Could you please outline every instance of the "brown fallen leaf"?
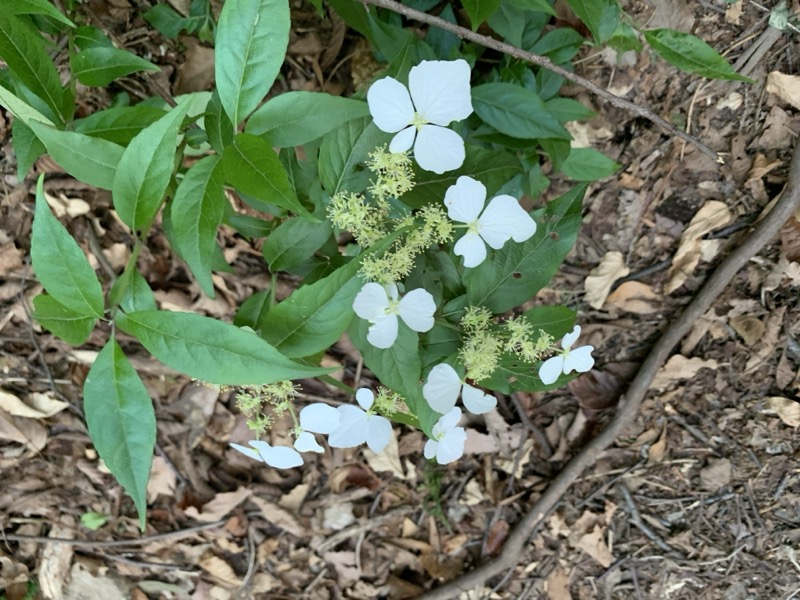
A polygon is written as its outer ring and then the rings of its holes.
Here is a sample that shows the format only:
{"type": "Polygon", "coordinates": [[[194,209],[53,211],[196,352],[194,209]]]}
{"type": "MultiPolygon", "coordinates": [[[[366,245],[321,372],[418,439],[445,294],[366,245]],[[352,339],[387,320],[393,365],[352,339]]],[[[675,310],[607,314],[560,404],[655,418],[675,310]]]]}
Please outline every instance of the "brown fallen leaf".
{"type": "Polygon", "coordinates": [[[662,300],[652,289],[649,285],[636,281],[628,281],[623,283],[607,297],[607,304],[627,312],[631,312],[637,314],[650,314],[660,310],[660,304],[662,300]]]}
{"type": "Polygon", "coordinates": [[[249,501],[257,506],[266,520],[277,527],[296,537],[305,537],[309,536],[311,532],[305,527],[301,523],[294,515],[285,509],[256,495],[252,495],[249,501]]]}
{"type": "Polygon", "coordinates": [[[621,277],[623,277],[629,273],[629,269],[625,266],[623,254],[615,250],[605,254],[601,260],[600,264],[591,270],[584,283],[586,292],[586,302],[595,309],[600,309],[605,303],[614,282],[621,277]]]}
{"type": "Polygon", "coordinates": [[[800,109],[800,76],[784,74],[778,71],[773,71],[768,74],[766,85],[766,91],[776,95],[782,100],[795,108],[800,109]]]}
{"type": "Polygon", "coordinates": [[[484,546],[483,553],[484,556],[493,556],[499,554],[508,535],[510,528],[508,522],[502,519],[499,519],[490,526],[484,546]]]}
{"type": "Polygon", "coordinates": [[[708,466],[700,470],[700,477],[701,485],[705,490],[713,492],[729,484],[733,475],[733,467],[730,461],[726,458],[720,459],[710,459],[708,466]]]}
{"type": "Polygon", "coordinates": [[[0,409],[4,410],[8,413],[14,416],[26,418],[41,419],[50,417],[67,408],[69,403],[53,399],[49,395],[40,393],[31,393],[24,402],[19,397],[4,390],[0,389],[0,409]]]}
{"type": "Polygon", "coordinates": [[[195,506],[190,506],[185,509],[185,514],[189,517],[202,522],[212,522],[222,519],[243,502],[251,495],[251,490],[240,486],[235,492],[221,493],[217,494],[211,501],[203,505],[199,511],[195,506]]]}
{"type": "Polygon", "coordinates": [[[199,562],[199,567],[220,584],[227,588],[236,588],[241,587],[242,583],[241,579],[237,577],[232,567],[222,559],[209,552],[199,562]]]}
{"type": "Polygon", "coordinates": [[[38,420],[15,417],[0,409],[0,440],[14,442],[21,444],[27,447],[30,451],[37,452],[45,447],[47,440],[47,431],[38,420]]]}
{"type": "Polygon", "coordinates": [[[565,570],[560,566],[556,566],[550,573],[546,580],[546,591],[548,600],[572,600],[572,596],[569,589],[569,576],[565,570]]]}
{"type": "Polygon", "coordinates": [[[765,324],[759,319],[755,317],[747,315],[738,315],[730,319],[730,325],[742,338],[747,346],[752,346],[758,342],[764,334],[765,330],[765,324]]]}
{"type": "Polygon", "coordinates": [[[613,557],[604,539],[604,532],[605,528],[597,524],[591,532],[583,535],[578,542],[576,547],[583,551],[605,568],[607,568],[613,563],[613,557]]]}
{"type": "Polygon", "coordinates": [[[662,368],[658,371],[651,384],[650,389],[660,389],[665,387],[674,381],[679,380],[690,379],[696,375],[700,370],[706,368],[717,369],[719,365],[716,360],[711,359],[705,360],[698,357],[688,358],[681,355],[673,355],[662,368]]]}
{"type": "Polygon", "coordinates": [[[787,425],[794,428],[800,427],[800,402],[795,401],[784,397],[770,397],[765,400],[764,407],[764,413],[775,414],[787,425]]]}
{"type": "Polygon", "coordinates": [[[153,459],[150,476],[147,485],[147,499],[148,503],[154,502],[159,495],[173,496],[177,485],[177,478],[175,472],[163,457],[156,455],[153,459]]]}
{"type": "Polygon", "coordinates": [[[743,0],[734,0],[734,2],[728,4],[726,8],[725,14],[725,18],[726,22],[738,26],[743,12],[743,0]]]}
{"type": "Polygon", "coordinates": [[[800,221],[794,216],[788,219],[781,228],[781,246],[782,254],[790,261],[800,261],[800,221]]]}
{"type": "Polygon", "coordinates": [[[592,422],[600,412],[616,405],[623,391],[623,383],[621,379],[609,372],[594,369],[567,383],[567,387],[570,392],[577,400],[582,410],[592,422]]]}
{"type": "MultiPolygon", "coordinates": [[[[45,598],[56,599],[63,598],[65,584],[68,580],[74,552],[74,547],[55,543],[47,543],[43,547],[41,556],[38,565],[38,581],[41,591],[45,598]]],[[[49,537],[74,539],[75,520],[66,514],[63,523],[57,523],[52,526],[49,533],[49,537]]]]}
{"type": "Polygon", "coordinates": [[[10,273],[22,267],[22,252],[16,248],[14,241],[10,241],[0,245],[0,277],[4,278],[10,273]]]}

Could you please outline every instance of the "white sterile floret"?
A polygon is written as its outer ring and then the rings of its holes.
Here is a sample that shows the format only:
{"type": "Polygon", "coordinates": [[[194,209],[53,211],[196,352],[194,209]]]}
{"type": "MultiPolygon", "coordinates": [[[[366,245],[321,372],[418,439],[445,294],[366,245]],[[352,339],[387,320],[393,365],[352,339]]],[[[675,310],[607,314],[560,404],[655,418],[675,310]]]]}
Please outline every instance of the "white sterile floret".
{"type": "Polygon", "coordinates": [[[536,223],[512,196],[501,195],[492,199],[484,210],[487,193],[485,186],[477,180],[467,176],[460,176],[455,184],[446,191],[444,200],[450,219],[467,224],[467,233],[458,240],[454,247],[454,254],[464,257],[464,266],[469,268],[479,266],[486,257],[486,243],[494,249],[500,249],[510,238],[517,242],[524,242],[536,233],[536,223]]]}
{"type": "Polygon", "coordinates": [[[329,434],[329,443],[331,447],[340,448],[348,448],[358,446],[366,442],[371,451],[379,454],[391,440],[392,431],[391,422],[384,417],[370,412],[375,399],[374,393],[366,388],[360,388],[356,393],[356,399],[361,408],[350,405],[343,405],[335,409],[339,412],[340,420],[339,427],[329,434]]]}
{"type": "Polygon", "coordinates": [[[396,153],[408,151],[413,145],[415,158],[420,168],[440,174],[459,168],[463,164],[465,157],[464,142],[458,134],[446,128],[451,122],[463,120],[473,112],[470,88],[470,67],[466,61],[460,59],[453,61],[424,61],[410,70],[408,90],[401,82],[389,77],[378,80],[368,89],[367,97],[369,108],[377,128],[388,133],[396,133],[389,146],[390,152],[396,153]]]}
{"type": "Polygon", "coordinates": [[[434,366],[429,374],[426,382],[423,387],[423,396],[434,411],[444,414],[449,412],[455,405],[459,395],[461,394],[464,405],[472,414],[483,414],[492,410],[497,404],[496,398],[462,381],[453,367],[445,363],[434,366]]]}
{"type": "Polygon", "coordinates": [[[353,309],[358,316],[371,322],[366,339],[374,346],[383,349],[391,347],[397,338],[398,330],[398,316],[413,330],[419,332],[429,331],[434,325],[433,315],[437,307],[431,294],[420,288],[410,291],[400,300],[396,284],[381,285],[376,283],[366,283],[354,300],[353,309]]]}
{"type": "Polygon", "coordinates": [[[424,450],[424,455],[427,460],[436,457],[438,464],[447,464],[459,459],[463,455],[466,438],[466,430],[462,427],[456,427],[462,415],[460,408],[454,407],[440,418],[432,428],[432,438],[425,443],[424,450]]]}
{"type": "Polygon", "coordinates": [[[547,385],[554,383],[562,373],[567,374],[573,371],[583,373],[591,370],[594,364],[594,358],[590,355],[594,348],[590,345],[572,349],[572,345],[576,342],[580,335],[581,327],[576,325],[571,333],[566,334],[561,341],[562,351],[557,355],[548,359],[540,366],[539,375],[542,382],[547,385]]]}
{"type": "Polygon", "coordinates": [[[311,451],[321,453],[325,451],[317,442],[313,433],[328,434],[337,429],[340,423],[340,416],[338,411],[334,407],[321,403],[315,403],[305,407],[300,411],[299,418],[300,424],[299,428],[300,432],[294,444],[295,449],[301,452],[306,452],[311,451]]]}
{"type": "Polygon", "coordinates": [[[295,450],[289,447],[281,446],[272,446],[265,441],[253,440],[248,442],[252,449],[235,443],[228,444],[234,449],[256,460],[263,462],[272,467],[283,469],[301,466],[304,462],[302,456],[295,450]]]}

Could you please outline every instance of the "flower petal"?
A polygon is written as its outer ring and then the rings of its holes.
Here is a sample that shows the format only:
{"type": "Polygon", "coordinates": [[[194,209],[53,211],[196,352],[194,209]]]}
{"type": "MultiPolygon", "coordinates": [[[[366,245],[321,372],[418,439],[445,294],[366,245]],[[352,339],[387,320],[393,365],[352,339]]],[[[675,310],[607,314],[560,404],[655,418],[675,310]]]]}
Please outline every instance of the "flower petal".
{"type": "Polygon", "coordinates": [[[460,176],[455,183],[448,188],[445,193],[444,203],[447,208],[449,218],[458,222],[470,224],[477,220],[484,206],[487,192],[485,186],[480,182],[468,176],[460,176]]]}
{"type": "Polygon", "coordinates": [[[501,195],[492,199],[479,219],[478,233],[493,249],[500,249],[511,237],[517,242],[522,242],[530,238],[536,232],[536,224],[515,198],[507,195],[501,195]]]}
{"type": "Polygon", "coordinates": [[[392,139],[389,146],[389,152],[394,153],[399,153],[409,151],[413,145],[416,135],[416,128],[412,126],[404,129],[395,135],[392,139]]]}
{"type": "Polygon", "coordinates": [[[391,422],[387,418],[377,415],[369,415],[366,427],[366,442],[370,450],[376,454],[382,452],[391,440],[392,432],[391,422]]]}
{"type": "Polygon", "coordinates": [[[575,325],[572,331],[564,336],[562,339],[561,344],[565,350],[569,350],[579,337],[580,336],[581,328],[579,325],[575,325]]]}
{"type": "Polygon", "coordinates": [[[433,315],[436,310],[436,305],[432,295],[422,288],[418,288],[407,293],[399,303],[398,309],[399,315],[409,328],[418,332],[425,332],[431,330],[434,324],[434,320],[433,315]]]}
{"type": "Polygon", "coordinates": [[[369,328],[367,338],[368,342],[374,346],[381,349],[390,348],[394,343],[397,337],[398,331],[398,320],[397,315],[391,314],[389,315],[384,315],[373,320],[373,324],[369,328]]]}
{"type": "Polygon", "coordinates": [[[471,70],[469,64],[463,59],[452,61],[423,61],[409,71],[409,88],[416,112],[428,121],[442,126],[465,119],[472,113],[470,82],[471,70]]]}
{"type": "Polygon", "coordinates": [[[455,405],[461,389],[462,383],[460,378],[451,365],[445,363],[434,366],[429,374],[426,382],[423,387],[423,395],[432,410],[444,414],[451,410],[455,405]]]}
{"type": "Polygon", "coordinates": [[[304,430],[321,434],[329,434],[339,426],[339,414],[335,408],[326,404],[320,403],[316,403],[307,406],[302,409],[299,414],[300,427],[304,430]]]}
{"type": "Polygon", "coordinates": [[[241,453],[247,456],[260,462],[264,462],[260,454],[257,449],[247,447],[234,443],[229,443],[229,446],[241,453]]]}
{"type": "Polygon", "coordinates": [[[348,448],[357,446],[363,444],[366,440],[367,416],[365,412],[355,406],[349,405],[343,405],[336,408],[340,415],[340,426],[328,436],[329,446],[337,448],[348,448]]]}
{"type": "Polygon", "coordinates": [[[430,439],[425,443],[423,452],[426,459],[430,459],[436,456],[436,452],[438,447],[438,443],[436,440],[430,439]]]}
{"type": "Polygon", "coordinates": [[[485,393],[481,390],[465,383],[462,393],[462,400],[468,411],[474,414],[484,414],[494,409],[497,404],[497,399],[493,396],[485,393]]]}
{"type": "Polygon", "coordinates": [[[389,299],[385,290],[379,283],[367,283],[361,289],[353,301],[353,311],[360,317],[372,321],[377,317],[385,314],[385,310],[389,305],[389,299]]]}
{"type": "Polygon", "coordinates": [[[457,460],[463,456],[466,439],[466,430],[460,426],[450,430],[440,439],[436,453],[437,462],[440,464],[448,464],[457,460]]]}
{"type": "Polygon", "coordinates": [[[564,372],[567,373],[574,371],[581,373],[587,372],[592,369],[594,362],[594,358],[590,355],[593,350],[593,346],[588,345],[573,349],[568,352],[564,360],[564,372]]]}
{"type": "Polygon", "coordinates": [[[461,418],[462,414],[461,408],[453,407],[438,420],[436,424],[440,427],[440,432],[444,433],[456,427],[461,418]]]}
{"type": "Polygon", "coordinates": [[[487,253],[485,244],[482,238],[474,232],[469,231],[458,240],[454,246],[454,254],[464,257],[464,266],[470,268],[478,266],[485,260],[487,253]]]}
{"type": "Polygon", "coordinates": [[[547,385],[554,383],[563,372],[564,360],[564,356],[560,354],[550,358],[542,363],[539,370],[539,376],[542,382],[547,385]]]}
{"type": "Polygon", "coordinates": [[[303,431],[294,442],[294,448],[300,452],[309,452],[311,451],[319,453],[323,453],[324,451],[323,447],[318,444],[313,434],[308,431],[303,431]]]}
{"type": "Polygon", "coordinates": [[[367,93],[367,99],[370,112],[377,127],[384,132],[393,133],[400,131],[412,122],[415,111],[408,91],[405,86],[395,79],[386,77],[372,84],[367,93]]]}
{"type": "Polygon", "coordinates": [[[300,466],[304,463],[302,456],[295,449],[284,446],[272,446],[264,441],[257,440],[249,443],[254,447],[257,448],[261,456],[265,463],[273,467],[282,469],[300,466]]]}
{"type": "Polygon", "coordinates": [[[465,157],[464,141],[458,134],[449,129],[435,125],[423,125],[418,132],[414,146],[414,156],[417,163],[422,169],[440,174],[457,169],[464,163],[465,157]]]}
{"type": "Polygon", "coordinates": [[[374,402],[375,396],[371,389],[365,388],[359,388],[356,392],[355,396],[358,403],[365,411],[369,410],[374,402]]]}

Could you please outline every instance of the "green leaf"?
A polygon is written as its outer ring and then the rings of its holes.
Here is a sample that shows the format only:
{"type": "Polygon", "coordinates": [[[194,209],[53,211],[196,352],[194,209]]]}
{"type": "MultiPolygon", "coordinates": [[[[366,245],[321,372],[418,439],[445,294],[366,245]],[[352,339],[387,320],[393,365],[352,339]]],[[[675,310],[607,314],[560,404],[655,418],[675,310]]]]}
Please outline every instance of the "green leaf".
{"type": "Polygon", "coordinates": [[[211,98],[208,102],[204,118],[204,128],[207,134],[209,143],[217,153],[222,154],[225,148],[229,145],[233,143],[235,133],[234,128],[223,108],[219,98],[218,92],[215,89],[211,98]]]}
{"type": "Polygon", "coordinates": [[[302,145],[315,140],[343,124],[356,118],[370,115],[367,102],[315,92],[296,91],[282,94],[270,100],[254,112],[246,124],[246,133],[262,136],[274,147],[290,147],[302,145]]]}
{"type": "Polygon", "coordinates": [[[367,39],[373,47],[377,47],[371,24],[371,17],[374,13],[373,7],[361,3],[355,0],[329,0],[329,3],[335,11],[351,28],[359,33],[367,39]]]}
{"type": "Polygon", "coordinates": [[[254,135],[248,134],[239,134],[234,138],[234,142],[226,148],[222,160],[226,181],[237,189],[257,201],[266,203],[260,206],[254,203],[254,207],[269,212],[274,205],[290,211],[305,218],[313,218],[307,210],[300,203],[288,179],[287,174],[276,153],[266,141],[254,135]]]}
{"type": "Polygon", "coordinates": [[[113,48],[114,46],[110,39],[97,27],[84,25],[77,28],[74,37],[74,42],[77,47],[82,50],[90,48],[104,47],[113,48]]]}
{"type": "Polygon", "coordinates": [[[466,273],[463,277],[470,305],[484,305],[495,313],[502,313],[520,305],[531,298],[548,283],[574,244],[580,227],[582,200],[588,184],[581,184],[548,204],[545,210],[539,210],[532,215],[538,226],[535,235],[523,243],[508,242],[499,250],[490,251],[489,256],[482,264],[466,273]]]}
{"type": "Polygon", "coordinates": [[[103,87],[120,77],[139,71],[157,71],[161,69],[152,63],[129,52],[115,48],[89,48],[71,56],[70,65],[73,73],[81,83],[88,86],[103,87]]]}
{"type": "Polygon", "coordinates": [[[420,208],[428,204],[437,203],[442,203],[447,188],[455,184],[458,177],[462,175],[468,175],[482,182],[487,188],[487,193],[492,194],[514,177],[523,171],[519,159],[512,154],[498,150],[490,150],[467,145],[465,162],[459,169],[440,175],[414,167],[415,187],[402,197],[401,201],[408,206],[414,208],[420,208]]]}
{"type": "Polygon", "coordinates": [[[495,13],[500,6],[502,0],[462,0],[462,4],[470,19],[472,30],[476,32],[480,25],[495,13]]]}
{"type": "Polygon", "coordinates": [[[544,12],[552,16],[558,16],[548,0],[509,0],[510,4],[524,10],[537,11],[544,12]]]}
{"type": "Polygon", "coordinates": [[[189,101],[184,101],[161,118],[137,134],[125,150],[120,160],[119,165],[113,180],[112,192],[115,209],[120,217],[131,229],[134,233],[145,230],[156,216],[173,173],[178,132],[189,107],[189,101]]]}
{"type": "Polygon", "coordinates": [[[358,166],[367,160],[369,153],[374,151],[377,146],[388,142],[389,136],[377,128],[369,117],[365,117],[347,122],[324,136],[321,144],[318,164],[319,174],[325,190],[332,197],[342,190],[358,194],[367,188],[371,174],[364,170],[358,170],[358,166]]]}
{"type": "Polygon", "coordinates": [[[31,257],[35,274],[47,292],[58,302],[77,314],[88,317],[102,317],[104,306],[102,287],[88,260],[76,242],[50,211],[43,193],[43,174],[38,179],[36,193],[36,206],[32,230],[31,257]]]}
{"type": "Polygon", "coordinates": [[[35,135],[33,131],[20,119],[14,119],[12,126],[11,142],[17,162],[17,178],[22,181],[37,159],[46,152],[46,148],[35,135]]]}
{"type": "Polygon", "coordinates": [[[212,262],[217,245],[216,240],[217,229],[222,221],[226,201],[224,195],[224,183],[218,155],[205,157],[189,169],[178,187],[170,207],[176,250],[188,265],[204,292],[210,297],[214,298],[214,286],[211,278],[212,262]]]}
{"type": "Polygon", "coordinates": [[[90,511],[81,515],[80,520],[82,525],[94,532],[108,522],[109,516],[95,511],[90,511]]]}
{"type": "Polygon", "coordinates": [[[269,288],[258,292],[252,295],[241,304],[234,318],[233,323],[238,327],[249,327],[254,330],[259,329],[259,322],[263,319],[270,308],[270,298],[269,288]]]}
{"type": "Polygon", "coordinates": [[[73,131],[93,137],[101,138],[126,147],[137,134],[166,114],[164,110],[151,106],[140,104],[135,106],[116,107],[102,110],[92,114],[85,118],[74,121],[72,125],[73,131]]]}
{"type": "Polygon", "coordinates": [[[312,256],[331,236],[332,232],[330,224],[326,221],[316,223],[295,218],[286,220],[273,231],[267,239],[262,248],[262,253],[272,272],[286,271],[293,267],[301,264],[312,256]]]}
{"type": "Polygon", "coordinates": [[[3,10],[15,15],[22,14],[40,14],[51,18],[73,29],[75,25],[59,11],[47,0],[4,0],[3,5],[3,10]]]}
{"type": "Polygon", "coordinates": [[[157,4],[153,6],[142,15],[148,23],[165,36],[172,39],[177,38],[181,31],[191,28],[192,23],[192,19],[184,17],[167,4],[157,4]]]}
{"type": "Polygon", "coordinates": [[[644,30],[645,38],[652,48],[656,52],[669,63],[684,71],[715,79],[746,81],[755,83],[750,79],[737,73],[726,59],[717,53],[714,49],[699,38],[693,35],[669,29],[644,30]]]}
{"type": "Polygon", "coordinates": [[[47,104],[57,117],[64,117],[63,110],[64,92],[57,71],[44,46],[44,41],[38,33],[30,27],[28,23],[5,10],[0,10],[0,57],[7,65],[9,70],[32,92],[47,104]]]}
{"type": "Polygon", "coordinates": [[[566,64],[576,55],[585,39],[580,33],[568,27],[561,27],[547,33],[534,44],[528,51],[537,54],[547,56],[556,64],[566,64]]]}
{"type": "Polygon", "coordinates": [[[114,177],[124,149],[120,146],[108,141],[69,131],[62,131],[40,123],[35,120],[29,120],[27,124],[46,147],[49,155],[68,173],[77,179],[90,185],[108,190],[112,189],[114,177]]]}
{"type": "Polygon", "coordinates": [[[116,316],[116,323],[123,331],[138,338],[147,350],[167,366],[200,380],[215,384],[242,385],[260,385],[285,380],[318,376],[336,370],[304,365],[288,359],[275,348],[257,335],[241,329],[233,325],[194,313],[159,311],[142,311],[128,314],[121,313],[116,316]]]}
{"type": "Polygon", "coordinates": [[[508,83],[490,83],[472,88],[472,97],[474,110],[482,120],[501,132],[514,138],[529,139],[545,139],[552,138],[570,140],[571,136],[548,110],[545,104],[536,92],[508,83]]]}
{"type": "Polygon", "coordinates": [[[156,421],[152,402],[146,388],[118,345],[112,332],[111,339],[97,356],[86,378],[84,385],[84,409],[90,437],[99,455],[113,475],[133,499],[139,515],[140,527],[144,530],[146,515],[146,490],[151,468],[156,436],[156,421]]]}
{"type": "Polygon", "coordinates": [[[156,310],[157,306],[154,294],[146,280],[138,271],[129,264],[122,274],[113,285],[109,295],[109,301],[112,306],[118,306],[126,312],[130,312],[150,310],[156,310]]]}
{"type": "Polygon", "coordinates": [[[619,23],[619,7],[616,0],[567,0],[567,2],[574,12],[589,29],[597,43],[601,44],[608,40],[616,29],[619,23]]]}
{"type": "Polygon", "coordinates": [[[87,340],[97,321],[96,317],[83,315],[71,310],[55,300],[52,296],[40,294],[33,299],[34,308],[33,317],[44,327],[49,330],[55,335],[70,344],[77,346],[82,344],[87,340]]]}
{"type": "Polygon", "coordinates": [[[576,181],[592,181],[599,180],[614,174],[620,167],[620,165],[600,152],[592,148],[572,148],[568,157],[561,165],[561,171],[576,181]]]}
{"type": "Polygon", "coordinates": [[[259,105],[270,89],[280,70],[288,44],[290,21],[289,4],[287,0],[226,0],[221,10],[216,37],[215,74],[217,90],[222,104],[232,123],[237,126],[259,105]]]}
{"type": "Polygon", "coordinates": [[[4,107],[13,114],[15,118],[23,122],[30,127],[29,120],[35,120],[42,124],[53,125],[52,120],[45,116],[9,90],[0,85],[0,106],[4,107]]]}
{"type": "Polygon", "coordinates": [[[557,97],[547,101],[545,104],[550,113],[561,123],[565,123],[570,121],[585,120],[592,118],[597,115],[595,112],[587,108],[579,102],[568,98],[557,97]]]}

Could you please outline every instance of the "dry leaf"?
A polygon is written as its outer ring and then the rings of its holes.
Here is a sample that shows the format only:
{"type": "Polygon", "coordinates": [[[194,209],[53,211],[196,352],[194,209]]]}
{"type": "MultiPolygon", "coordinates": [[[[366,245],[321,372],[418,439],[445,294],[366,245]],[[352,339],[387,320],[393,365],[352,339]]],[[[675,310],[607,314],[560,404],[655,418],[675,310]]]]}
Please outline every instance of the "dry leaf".
{"type": "Polygon", "coordinates": [[[200,510],[193,506],[188,507],[184,513],[189,517],[202,522],[211,522],[219,520],[227,515],[234,509],[247,499],[251,494],[251,490],[241,487],[233,492],[216,494],[214,499],[202,506],[200,510]]]}
{"type": "Polygon", "coordinates": [[[648,459],[647,464],[650,465],[660,463],[663,459],[667,449],[667,433],[666,426],[664,426],[657,441],[650,446],[648,450],[648,459]]]}
{"type": "Polygon", "coordinates": [[[589,305],[596,309],[601,309],[608,296],[613,283],[618,279],[628,274],[629,270],[624,264],[624,257],[620,252],[612,251],[607,253],[601,260],[600,264],[591,271],[589,276],[585,279],[586,300],[589,305]]]}
{"type": "Polygon", "coordinates": [[[39,419],[49,417],[54,415],[68,407],[68,403],[50,398],[47,394],[37,393],[32,393],[28,398],[27,404],[15,395],[0,389],[0,409],[4,410],[11,415],[19,417],[39,419]]]}
{"type": "Polygon", "coordinates": [[[499,554],[508,535],[510,528],[508,522],[502,519],[499,519],[490,526],[486,539],[484,550],[484,556],[491,556],[499,554]]]}
{"type": "Polygon", "coordinates": [[[302,505],[310,489],[310,484],[303,483],[296,486],[288,493],[282,496],[278,503],[279,506],[294,513],[297,513],[302,505]]]}
{"type": "Polygon", "coordinates": [[[324,528],[336,531],[343,529],[356,521],[355,517],[353,513],[353,504],[350,502],[340,502],[324,508],[323,526],[324,528]]]}
{"type": "Polygon", "coordinates": [[[713,492],[729,484],[732,478],[733,472],[733,468],[731,462],[725,458],[720,459],[711,459],[708,466],[700,470],[700,478],[702,487],[706,490],[713,492]]]}
{"type": "MultiPolygon", "coordinates": [[[[38,580],[41,591],[45,598],[56,600],[62,599],[64,595],[64,587],[68,577],[74,553],[74,547],[57,543],[45,543],[38,565],[38,580]]],[[[48,535],[50,537],[74,539],[75,523],[71,517],[63,517],[72,521],[70,525],[57,523],[53,525],[48,535]]]]}
{"type": "Polygon", "coordinates": [[[783,149],[791,147],[794,143],[796,126],[792,127],[795,122],[788,113],[779,106],[775,105],[770,110],[762,125],[762,132],[761,136],[751,143],[751,147],[769,150],[783,149]]]}
{"type": "Polygon", "coordinates": [[[743,10],[743,0],[736,0],[726,6],[725,17],[726,22],[735,25],[739,25],[743,10]]]}
{"type": "Polygon", "coordinates": [[[353,551],[338,551],[334,552],[327,552],[321,557],[327,562],[333,566],[337,574],[340,585],[345,586],[355,581],[361,580],[361,571],[356,567],[355,554],[353,551]]]}
{"type": "Polygon", "coordinates": [[[717,361],[710,359],[706,360],[696,357],[690,359],[680,355],[673,355],[667,362],[658,372],[652,382],[650,388],[655,389],[663,388],[675,380],[690,379],[696,375],[701,369],[706,368],[717,369],[718,365],[717,361]]]}
{"type": "Polygon", "coordinates": [[[231,566],[220,558],[208,552],[199,562],[199,566],[218,582],[226,587],[233,588],[241,587],[242,581],[236,576],[235,572],[231,566]]]}
{"type": "Polygon", "coordinates": [[[732,213],[725,203],[717,201],[707,201],[698,211],[692,219],[683,234],[670,271],[670,279],[663,290],[667,295],[679,288],[690,277],[701,258],[707,260],[717,252],[719,240],[702,240],[707,233],[729,224],[733,217],[732,213]]]}
{"type": "Polygon", "coordinates": [[[775,160],[771,162],[762,154],[758,153],[753,160],[752,166],[747,174],[747,180],[761,179],[775,169],[779,167],[784,163],[780,160],[775,160]]]}
{"type": "Polygon", "coordinates": [[[148,503],[154,502],[159,495],[173,496],[177,483],[176,475],[174,471],[163,457],[156,455],[153,459],[150,476],[147,485],[147,499],[148,503]]]}
{"type": "Polygon", "coordinates": [[[45,447],[47,440],[47,431],[38,421],[30,419],[15,417],[0,409],[0,440],[15,442],[24,445],[30,449],[37,452],[45,447]]]}
{"type": "Polygon", "coordinates": [[[9,273],[18,269],[22,266],[22,252],[16,248],[15,243],[12,241],[0,245],[0,277],[5,278],[9,273]]]}
{"type": "Polygon", "coordinates": [[[778,71],[769,72],[766,85],[766,91],[776,95],[782,100],[795,108],[800,109],[800,77],[795,75],[790,75],[782,73],[778,71]]]}
{"type": "Polygon", "coordinates": [[[57,217],[62,217],[66,215],[72,218],[88,213],[91,209],[90,205],[85,200],[78,198],[68,198],[61,193],[57,198],[45,192],[45,198],[48,204],[55,213],[57,217]]]}
{"type": "Polygon", "coordinates": [[[70,580],[63,596],[63,600],[106,600],[129,597],[129,590],[126,583],[122,579],[99,575],[94,575],[89,568],[80,562],[75,562],[72,567],[70,575],[70,580]]]}
{"type": "Polygon", "coordinates": [[[592,531],[582,536],[578,542],[576,547],[583,551],[605,568],[607,568],[613,563],[613,557],[604,539],[604,528],[596,524],[592,531]]]}
{"type": "Polygon", "coordinates": [[[800,221],[794,216],[788,219],[781,228],[781,249],[784,256],[790,261],[800,261],[800,221]]]}
{"type": "Polygon", "coordinates": [[[800,402],[795,401],[784,397],[771,397],[765,400],[764,408],[764,412],[777,414],[784,424],[794,428],[800,427],[800,402]]]}
{"type": "Polygon", "coordinates": [[[739,315],[730,319],[730,325],[742,338],[747,346],[751,346],[757,343],[762,337],[765,331],[765,325],[761,320],[755,317],[746,315],[739,315]]]}
{"type": "Polygon", "coordinates": [[[404,479],[407,477],[400,460],[398,443],[396,433],[392,429],[390,440],[388,444],[383,451],[377,454],[366,448],[363,452],[368,465],[377,473],[388,471],[392,472],[397,478],[404,479]]]}
{"type": "Polygon", "coordinates": [[[615,307],[627,312],[631,312],[637,314],[650,314],[656,312],[660,309],[661,298],[652,290],[651,286],[645,284],[637,281],[628,281],[623,283],[613,292],[608,296],[607,301],[608,305],[615,307]]]}
{"type": "Polygon", "coordinates": [[[546,592],[549,600],[572,600],[572,596],[569,589],[569,577],[565,570],[560,566],[556,566],[550,573],[546,580],[546,592]]]}
{"type": "Polygon", "coordinates": [[[250,501],[257,506],[266,520],[277,527],[296,537],[304,537],[310,535],[307,530],[293,514],[277,505],[264,499],[259,496],[254,495],[250,497],[250,501]]]}

